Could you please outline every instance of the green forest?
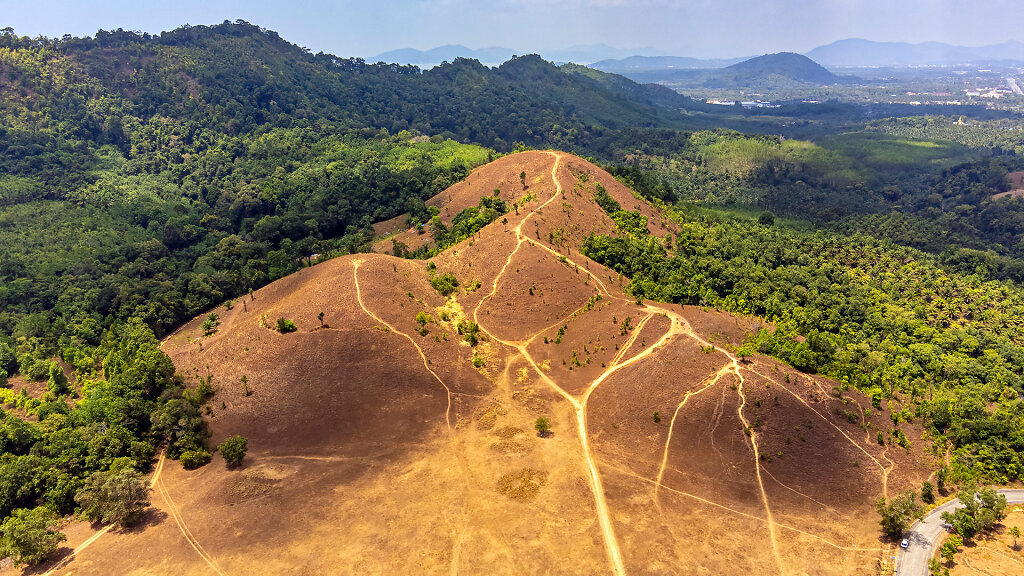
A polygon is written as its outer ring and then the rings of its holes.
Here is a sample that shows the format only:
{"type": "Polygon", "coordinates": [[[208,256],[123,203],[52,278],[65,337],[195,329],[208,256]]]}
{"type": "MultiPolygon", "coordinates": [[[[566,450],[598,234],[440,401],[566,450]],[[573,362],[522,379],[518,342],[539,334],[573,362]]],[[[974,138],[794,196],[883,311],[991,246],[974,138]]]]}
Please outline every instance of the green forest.
{"type": "MultiPolygon", "coordinates": [[[[585,253],[631,278],[630,290],[639,297],[716,307],[766,317],[779,329],[758,334],[751,345],[802,370],[824,374],[892,405],[897,416],[886,438],[901,438],[900,422],[923,421],[939,450],[952,441],[955,478],[1007,482],[1024,476],[1024,348],[1024,199],[992,197],[1007,190],[1006,173],[1024,169],[1020,121],[992,111],[965,108],[970,125],[905,107],[788,106],[766,113],[705,105],[669,90],[573,65],[556,66],[536,56],[521,56],[493,69],[463,58],[428,70],[309,52],[262,28],[241,21],[213,26],[187,26],[157,35],[101,30],[94,37],[30,38],[0,29],[0,404],[0,522],[34,526],[78,510],[98,519],[108,512],[95,498],[103,486],[131,486],[152,464],[159,445],[191,467],[211,458],[201,411],[213,392],[209,375],[178,376],[157,341],[189,319],[323,258],[369,250],[375,223],[404,214],[427,227],[435,243],[403,256],[427,257],[464,239],[515,207],[489,196],[445,226],[423,202],[501,154],[530,147],[559,149],[591,158],[677,219],[683,231],[671,239],[645,237],[639,215],[600,197],[622,234],[589,238],[585,253]],[[17,377],[46,389],[35,396],[8,384],[17,377]]],[[[3,553],[31,562],[5,543],[3,553]]]]}

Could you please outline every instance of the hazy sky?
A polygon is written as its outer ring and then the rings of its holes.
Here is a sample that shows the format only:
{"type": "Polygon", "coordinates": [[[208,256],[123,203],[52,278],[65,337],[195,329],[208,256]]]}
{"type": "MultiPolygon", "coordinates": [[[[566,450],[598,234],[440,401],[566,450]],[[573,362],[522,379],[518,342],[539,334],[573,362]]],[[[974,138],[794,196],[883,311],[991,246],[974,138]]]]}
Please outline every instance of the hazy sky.
{"type": "Polygon", "coordinates": [[[21,35],[92,35],[96,30],[121,28],[156,33],[186,24],[211,24],[240,18],[279,32],[285,39],[313,50],[344,56],[372,56],[384,51],[404,47],[426,48],[456,43],[475,48],[498,45],[525,52],[560,49],[577,44],[603,43],[622,48],[652,47],[676,55],[704,57],[731,57],[781,51],[803,52],[838,39],[856,37],[878,40],[919,42],[933,40],[965,45],[982,45],[1014,39],[1024,41],[1023,0],[423,0],[335,1],[289,0],[165,0],[157,3],[146,0],[0,0],[0,27],[11,26],[21,35]]]}

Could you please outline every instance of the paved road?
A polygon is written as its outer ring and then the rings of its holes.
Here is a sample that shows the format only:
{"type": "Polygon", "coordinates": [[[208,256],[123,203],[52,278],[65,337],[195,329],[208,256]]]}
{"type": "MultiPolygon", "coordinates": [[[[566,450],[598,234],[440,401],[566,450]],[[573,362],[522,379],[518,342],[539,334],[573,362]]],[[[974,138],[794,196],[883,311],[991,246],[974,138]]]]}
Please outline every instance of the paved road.
{"type": "MultiPolygon", "coordinates": [[[[910,545],[907,551],[901,550],[898,554],[897,569],[896,573],[900,576],[928,576],[928,561],[933,556],[941,533],[943,532],[941,514],[947,511],[952,511],[962,506],[957,498],[934,509],[922,520],[911,526],[909,534],[910,545]]],[[[1005,495],[1009,504],[1024,504],[1024,490],[1016,489],[998,490],[1000,494],[1005,495]]]]}

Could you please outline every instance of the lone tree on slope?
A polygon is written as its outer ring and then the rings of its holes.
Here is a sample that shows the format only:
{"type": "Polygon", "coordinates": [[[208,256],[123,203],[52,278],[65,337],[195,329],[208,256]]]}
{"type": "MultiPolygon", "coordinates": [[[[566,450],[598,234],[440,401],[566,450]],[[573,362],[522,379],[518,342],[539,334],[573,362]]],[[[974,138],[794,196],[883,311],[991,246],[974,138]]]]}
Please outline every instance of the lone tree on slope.
{"type": "Polygon", "coordinates": [[[549,419],[545,417],[538,417],[535,422],[534,427],[537,431],[539,437],[545,437],[550,434],[551,425],[549,419]]]}

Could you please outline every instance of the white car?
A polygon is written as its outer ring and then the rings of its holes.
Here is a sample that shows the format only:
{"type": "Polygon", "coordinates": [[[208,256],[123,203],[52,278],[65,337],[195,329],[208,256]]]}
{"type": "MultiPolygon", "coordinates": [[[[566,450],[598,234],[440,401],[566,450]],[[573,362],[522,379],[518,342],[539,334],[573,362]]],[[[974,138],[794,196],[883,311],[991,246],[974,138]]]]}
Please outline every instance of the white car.
{"type": "Polygon", "coordinates": [[[910,544],[909,539],[903,539],[900,545],[901,549],[908,549],[910,544]]]}

